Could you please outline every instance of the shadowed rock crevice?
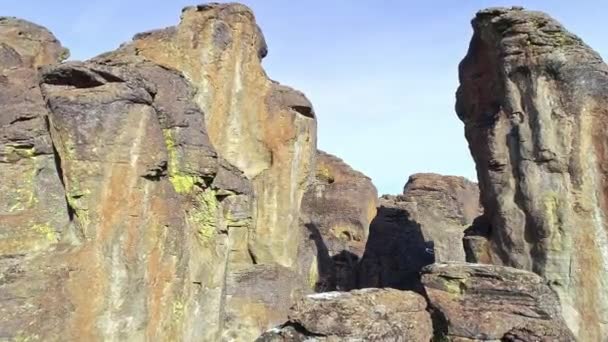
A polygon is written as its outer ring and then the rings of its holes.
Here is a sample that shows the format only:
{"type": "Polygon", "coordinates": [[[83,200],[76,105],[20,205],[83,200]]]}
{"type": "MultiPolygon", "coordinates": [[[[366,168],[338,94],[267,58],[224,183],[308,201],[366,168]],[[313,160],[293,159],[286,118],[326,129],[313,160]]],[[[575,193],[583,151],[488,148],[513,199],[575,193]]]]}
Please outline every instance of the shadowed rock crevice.
{"type": "Polygon", "coordinates": [[[358,284],[359,288],[378,287],[385,287],[406,290],[422,291],[419,276],[420,269],[434,262],[434,255],[429,242],[424,239],[420,226],[417,222],[410,220],[407,211],[393,207],[383,206],[381,197],[381,205],[378,209],[378,214],[370,224],[370,234],[364,255],[358,267],[358,284]]]}
{"type": "Polygon", "coordinates": [[[370,234],[365,253],[359,265],[358,275],[359,279],[359,287],[389,287],[423,292],[419,279],[419,274],[423,267],[437,261],[465,261],[465,253],[462,241],[465,229],[471,225],[481,212],[479,202],[479,191],[476,184],[461,177],[445,176],[434,174],[415,174],[410,177],[404,188],[403,194],[397,196],[385,195],[381,197],[377,215],[370,225],[370,234]]]}
{"type": "Polygon", "coordinates": [[[314,224],[310,223],[304,225],[309,232],[309,237],[314,243],[316,251],[316,269],[318,276],[313,285],[315,292],[326,292],[335,290],[336,286],[336,279],[335,265],[319,230],[314,224]]]}
{"type": "Polygon", "coordinates": [[[302,203],[302,219],[304,227],[308,230],[314,246],[315,254],[313,266],[316,262],[316,274],[311,274],[309,279],[317,292],[334,291],[332,290],[347,291],[357,288],[357,264],[364,251],[368,235],[369,225],[376,212],[377,198],[377,192],[369,177],[353,169],[342,160],[332,155],[322,151],[317,151],[315,177],[305,193],[302,203]]]}

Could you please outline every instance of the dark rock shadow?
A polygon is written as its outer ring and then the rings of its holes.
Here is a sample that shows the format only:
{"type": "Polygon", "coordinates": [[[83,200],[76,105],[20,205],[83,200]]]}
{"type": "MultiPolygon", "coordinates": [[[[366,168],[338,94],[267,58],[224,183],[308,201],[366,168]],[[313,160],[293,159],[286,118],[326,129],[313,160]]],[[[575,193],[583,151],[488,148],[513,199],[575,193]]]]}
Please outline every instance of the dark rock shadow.
{"type": "Polygon", "coordinates": [[[310,233],[309,237],[315,244],[317,256],[317,269],[319,277],[314,289],[317,292],[323,292],[332,291],[335,286],[335,275],[333,261],[329,253],[328,249],[318,228],[314,223],[308,223],[304,225],[310,233]]]}
{"type": "Polygon", "coordinates": [[[309,237],[315,244],[317,256],[317,269],[319,277],[314,289],[315,292],[340,291],[348,291],[356,288],[357,280],[357,276],[356,272],[358,265],[359,257],[350,251],[344,250],[334,255],[331,254],[317,226],[311,222],[304,225],[310,233],[309,237]]]}
{"type": "Polygon", "coordinates": [[[331,257],[334,265],[335,278],[335,289],[339,291],[349,291],[357,287],[357,277],[358,279],[357,271],[359,259],[359,256],[347,250],[343,250],[339,253],[331,257]]]}
{"type": "Polygon", "coordinates": [[[370,232],[364,254],[358,266],[358,288],[379,287],[388,287],[403,290],[412,290],[420,293],[424,292],[420,280],[420,271],[425,266],[431,264],[435,261],[432,241],[425,241],[419,224],[409,218],[408,213],[403,209],[380,206],[378,211],[370,226],[370,232]]]}

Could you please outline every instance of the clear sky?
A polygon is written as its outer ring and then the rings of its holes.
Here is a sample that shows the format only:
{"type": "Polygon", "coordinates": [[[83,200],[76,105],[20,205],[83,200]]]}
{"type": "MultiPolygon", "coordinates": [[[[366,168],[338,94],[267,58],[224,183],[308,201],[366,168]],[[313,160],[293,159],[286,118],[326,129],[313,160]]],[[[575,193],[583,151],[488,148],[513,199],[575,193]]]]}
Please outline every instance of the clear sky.
{"type": "MultiPolygon", "coordinates": [[[[454,111],[454,95],[457,85],[457,65],[465,55],[471,34],[470,21],[476,11],[485,7],[518,5],[550,13],[604,56],[608,53],[606,17],[608,1],[528,0],[519,2],[496,0],[459,1],[449,0],[403,1],[397,0],[361,1],[349,0],[243,0],[255,13],[269,46],[269,54],[263,63],[270,77],[305,92],[313,103],[318,116],[318,147],[339,156],[355,168],[369,175],[381,193],[400,193],[409,175],[418,172],[432,172],[464,176],[474,180],[476,175],[463,133],[463,128],[454,111]]],[[[71,50],[73,59],[85,59],[117,47],[121,42],[128,41],[135,33],[176,24],[182,7],[197,3],[192,0],[0,0],[0,15],[18,16],[46,26],[71,50]]]]}

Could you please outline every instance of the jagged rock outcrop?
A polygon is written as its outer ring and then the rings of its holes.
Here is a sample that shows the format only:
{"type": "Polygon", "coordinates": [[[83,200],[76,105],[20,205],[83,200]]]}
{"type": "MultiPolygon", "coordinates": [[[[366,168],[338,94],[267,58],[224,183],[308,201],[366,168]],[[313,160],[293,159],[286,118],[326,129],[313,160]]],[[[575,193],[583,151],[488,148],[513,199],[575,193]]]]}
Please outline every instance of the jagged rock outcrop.
{"type": "Polygon", "coordinates": [[[179,26],[136,36],[133,42],[89,61],[53,65],[67,54],[48,30],[16,19],[0,19],[0,76],[1,176],[0,213],[0,338],[23,340],[252,340],[268,328],[285,321],[290,303],[312,289],[308,280],[312,259],[306,232],[299,219],[300,201],[314,175],[316,124],[312,107],[303,94],[269,80],[259,64],[267,49],[249,8],[238,4],[210,4],[185,9],[179,26]]]}
{"type": "Polygon", "coordinates": [[[74,302],[75,312],[65,317],[65,325],[77,327],[78,331],[68,331],[70,338],[137,339],[144,337],[151,339],[179,338],[190,339],[216,339],[224,318],[223,306],[227,264],[241,262],[248,250],[237,242],[241,230],[247,229],[252,216],[251,186],[242,173],[219,157],[207,138],[203,114],[192,100],[194,92],[182,75],[152,63],[143,61],[120,65],[72,62],[47,68],[42,73],[42,90],[48,105],[50,126],[69,209],[69,217],[73,225],[70,244],[78,246],[66,255],[69,267],[74,269],[61,292],[69,295],[65,300],[74,302]]]}
{"type": "Polygon", "coordinates": [[[268,331],[255,341],[259,342],[284,341],[414,341],[426,342],[431,340],[433,330],[429,313],[426,310],[427,303],[422,296],[412,292],[389,289],[364,289],[347,292],[327,292],[306,296],[296,303],[290,312],[289,321],[281,326],[268,331]]]}
{"type": "Polygon", "coordinates": [[[546,285],[541,277],[531,272],[502,266],[459,263],[439,263],[428,266],[423,269],[422,281],[432,309],[436,339],[446,338],[450,340],[467,341],[574,341],[574,337],[563,320],[557,295],[546,285]]]}
{"type": "Polygon", "coordinates": [[[457,95],[457,113],[465,125],[465,132],[476,163],[485,215],[471,232],[478,237],[469,240],[472,257],[479,261],[505,265],[533,271],[542,276],[559,295],[564,316],[570,328],[581,341],[600,341],[608,334],[608,233],[606,224],[608,152],[606,145],[608,68],[599,55],[546,14],[514,8],[495,8],[479,12],[473,21],[474,34],[467,55],[460,65],[460,85],[457,95]]]}
{"type": "Polygon", "coordinates": [[[138,34],[133,40],[116,51],[102,55],[95,59],[99,63],[127,63],[140,59],[153,62],[182,73],[194,89],[194,102],[203,113],[210,142],[221,156],[243,173],[250,182],[253,190],[251,219],[234,236],[233,244],[243,251],[234,254],[239,256],[229,267],[237,273],[233,276],[222,268],[222,263],[213,263],[218,271],[213,274],[225,274],[228,282],[225,286],[216,286],[216,293],[227,300],[221,304],[226,310],[227,317],[226,324],[213,324],[228,338],[248,339],[257,336],[260,328],[269,325],[273,317],[284,315],[292,298],[285,297],[309,291],[308,276],[312,257],[305,251],[307,235],[299,225],[301,199],[313,177],[316,146],[316,121],[312,106],[303,94],[269,79],[261,66],[261,60],[268,53],[266,43],[250,9],[245,6],[234,4],[211,4],[188,7],[183,10],[180,24],[174,27],[138,34]],[[249,283],[261,289],[275,288],[278,294],[264,297],[259,290],[257,297],[237,284],[229,283],[234,279],[256,278],[258,272],[264,273],[266,282],[249,283]],[[302,284],[297,288],[283,284],[279,279],[290,279],[290,283],[302,284]],[[291,281],[302,276],[304,281],[291,281]],[[269,277],[272,273],[279,278],[269,277]]]}
{"type": "Polygon", "coordinates": [[[0,253],[14,255],[45,247],[54,240],[54,234],[67,226],[66,207],[61,182],[56,172],[51,139],[47,128],[46,107],[38,86],[37,67],[58,62],[67,55],[67,51],[51,33],[44,28],[16,18],[0,17],[0,103],[2,114],[0,118],[0,176],[2,180],[0,195],[0,210],[2,230],[0,234],[0,253]]]}
{"type": "Polygon", "coordinates": [[[322,151],[317,151],[315,180],[305,194],[302,203],[302,221],[315,245],[313,249],[317,252],[312,264],[310,280],[317,291],[340,290],[349,290],[357,287],[356,267],[359,260],[363,254],[367,240],[370,223],[376,214],[377,198],[377,191],[370,178],[352,168],[340,159],[322,151]]]}
{"type": "Polygon", "coordinates": [[[57,172],[52,142],[48,131],[47,110],[39,88],[36,67],[58,62],[68,54],[54,36],[44,28],[19,19],[0,17],[0,180],[0,275],[0,338],[18,338],[27,327],[47,331],[51,334],[61,333],[62,326],[55,324],[55,317],[69,308],[69,302],[63,302],[51,290],[68,276],[69,269],[61,265],[55,265],[47,259],[47,251],[53,249],[59,239],[69,228],[68,212],[60,176],[57,172]],[[38,315],[31,315],[32,308],[37,308],[38,315]]]}
{"type": "Polygon", "coordinates": [[[205,121],[210,140],[220,155],[243,172],[252,183],[255,196],[253,224],[249,244],[250,251],[258,263],[276,263],[290,268],[297,264],[300,235],[292,233],[298,230],[300,203],[313,174],[316,149],[316,121],[312,106],[303,94],[269,79],[260,64],[268,52],[264,38],[250,9],[240,4],[212,4],[184,8],[179,26],[138,34],[133,41],[116,51],[99,57],[99,61],[136,56],[183,73],[195,89],[194,101],[205,114],[205,121]]]}
{"type": "Polygon", "coordinates": [[[359,267],[359,287],[393,287],[403,289],[419,289],[419,273],[422,267],[434,262],[455,261],[466,261],[462,241],[464,232],[481,213],[479,202],[479,191],[477,185],[462,177],[446,176],[435,174],[415,174],[410,177],[404,188],[403,194],[397,196],[385,195],[381,197],[377,215],[372,222],[370,229],[370,236],[363,259],[359,267]]]}

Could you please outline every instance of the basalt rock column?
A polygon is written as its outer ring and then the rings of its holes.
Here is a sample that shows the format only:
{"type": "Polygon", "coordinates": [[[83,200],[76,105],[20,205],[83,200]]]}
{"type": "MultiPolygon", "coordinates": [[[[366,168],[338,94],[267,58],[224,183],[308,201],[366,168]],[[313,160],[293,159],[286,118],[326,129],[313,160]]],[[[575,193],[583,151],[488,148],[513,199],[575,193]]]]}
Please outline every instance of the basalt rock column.
{"type": "Polygon", "coordinates": [[[473,20],[474,33],[468,53],[460,66],[460,87],[457,94],[457,112],[463,122],[470,149],[477,166],[482,202],[485,214],[474,229],[488,240],[475,239],[472,257],[478,261],[506,265],[533,271],[544,277],[547,282],[559,295],[565,320],[580,340],[597,341],[608,335],[608,237],[606,224],[608,153],[606,134],[608,129],[608,68],[598,54],[544,13],[527,11],[517,8],[499,8],[480,11],[473,20]]]}
{"type": "Polygon", "coordinates": [[[250,9],[240,4],[210,4],[184,8],[179,26],[137,35],[132,42],[113,54],[134,54],[183,73],[196,89],[195,101],[205,114],[205,120],[210,139],[220,155],[243,172],[252,181],[255,194],[254,221],[249,244],[251,254],[258,263],[276,263],[289,268],[296,264],[300,235],[296,234],[301,200],[313,174],[313,163],[316,150],[316,121],[312,106],[303,94],[269,79],[261,66],[261,60],[267,53],[266,43],[250,9]]]}

